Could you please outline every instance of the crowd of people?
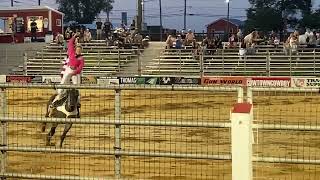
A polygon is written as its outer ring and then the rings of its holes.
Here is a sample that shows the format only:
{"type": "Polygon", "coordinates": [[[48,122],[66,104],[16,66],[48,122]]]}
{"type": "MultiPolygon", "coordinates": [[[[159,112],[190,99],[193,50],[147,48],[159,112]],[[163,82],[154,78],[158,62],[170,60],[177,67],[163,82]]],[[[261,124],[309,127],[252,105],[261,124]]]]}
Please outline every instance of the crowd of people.
{"type": "MultiPolygon", "coordinates": [[[[114,46],[120,48],[131,48],[135,46],[139,48],[144,48],[148,46],[151,37],[147,36],[143,37],[140,33],[135,30],[134,26],[130,26],[130,28],[126,28],[123,24],[120,28],[114,28],[111,22],[107,20],[103,24],[99,18],[96,23],[96,40],[105,40],[107,46],[114,46]]],[[[91,30],[82,26],[70,26],[65,29],[64,34],[57,33],[55,36],[55,42],[60,45],[66,47],[66,42],[76,33],[80,33],[76,40],[76,43],[90,43],[93,38],[92,33],[91,35],[91,30]]]]}

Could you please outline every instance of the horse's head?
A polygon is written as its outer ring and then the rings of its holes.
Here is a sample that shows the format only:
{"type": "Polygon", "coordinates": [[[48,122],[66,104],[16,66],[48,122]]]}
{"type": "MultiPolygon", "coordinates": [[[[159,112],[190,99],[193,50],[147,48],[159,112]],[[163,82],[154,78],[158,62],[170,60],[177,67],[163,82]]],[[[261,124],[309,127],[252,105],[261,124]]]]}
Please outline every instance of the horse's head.
{"type": "Polygon", "coordinates": [[[67,93],[67,97],[65,107],[68,112],[71,112],[75,110],[75,107],[76,109],[78,105],[78,101],[79,91],[75,89],[68,89],[66,93],[67,93]]]}

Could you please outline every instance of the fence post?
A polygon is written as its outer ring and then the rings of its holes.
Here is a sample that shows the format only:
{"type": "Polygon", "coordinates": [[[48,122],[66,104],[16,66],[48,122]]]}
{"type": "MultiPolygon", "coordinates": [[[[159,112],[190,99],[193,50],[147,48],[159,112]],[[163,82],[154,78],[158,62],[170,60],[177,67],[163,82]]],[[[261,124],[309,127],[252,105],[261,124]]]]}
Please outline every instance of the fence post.
{"type": "Polygon", "coordinates": [[[252,105],[248,103],[237,103],[233,108],[231,115],[231,132],[232,154],[232,180],[252,180],[253,169],[252,166],[252,115],[251,117],[252,109],[252,105]]]}
{"type": "Polygon", "coordinates": [[[27,75],[27,66],[28,58],[28,54],[26,51],[24,54],[23,70],[23,74],[26,75],[27,75]]]}
{"type": "Polygon", "coordinates": [[[243,88],[245,87],[239,87],[238,90],[238,98],[237,103],[242,103],[243,102],[244,92],[243,88]]]}
{"type": "Polygon", "coordinates": [[[138,60],[138,75],[141,76],[142,72],[142,66],[141,68],[142,65],[141,60],[139,55],[137,56],[138,60]]]}
{"type": "Polygon", "coordinates": [[[271,59],[269,58],[271,58],[269,49],[267,55],[267,73],[266,74],[269,78],[271,76],[271,72],[269,71],[271,71],[270,64],[271,59]]]}
{"type": "Polygon", "coordinates": [[[200,61],[200,78],[203,78],[204,76],[204,61],[205,51],[206,51],[203,47],[202,54],[200,54],[200,59],[199,57],[200,61]]]}
{"type": "MultiPolygon", "coordinates": [[[[115,153],[115,177],[116,179],[120,179],[121,177],[121,156],[119,155],[121,150],[121,125],[118,123],[116,123],[115,128],[115,143],[114,147],[115,153]]],[[[121,120],[121,90],[117,89],[115,91],[115,120],[116,122],[120,122],[121,120]]]]}
{"type": "MultiPolygon", "coordinates": [[[[0,117],[5,117],[7,114],[7,105],[6,92],[4,88],[1,88],[0,90],[1,110],[0,108],[1,114],[0,112],[0,117]]],[[[7,146],[7,122],[3,121],[1,121],[1,134],[0,132],[1,138],[1,142],[0,146],[4,147],[7,146]]],[[[1,169],[0,171],[3,175],[6,171],[7,161],[7,152],[5,151],[1,151],[1,169]]],[[[1,177],[1,179],[6,179],[5,177],[1,177]]]]}

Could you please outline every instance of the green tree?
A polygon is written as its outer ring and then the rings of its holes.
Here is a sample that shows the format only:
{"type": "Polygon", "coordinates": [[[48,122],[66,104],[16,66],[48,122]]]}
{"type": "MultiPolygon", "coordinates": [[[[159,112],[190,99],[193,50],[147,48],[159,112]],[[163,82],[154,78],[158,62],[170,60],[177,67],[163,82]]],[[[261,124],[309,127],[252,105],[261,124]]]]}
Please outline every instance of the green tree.
{"type": "Polygon", "coordinates": [[[283,30],[288,24],[288,27],[296,27],[297,23],[302,23],[299,21],[299,17],[307,16],[311,14],[312,2],[311,0],[248,0],[252,7],[247,10],[247,19],[245,27],[246,30],[249,30],[253,28],[257,28],[262,31],[279,30],[283,30]]]}
{"type": "Polygon", "coordinates": [[[110,14],[113,8],[112,2],[113,4],[114,2],[114,0],[105,0],[105,7],[103,11],[106,12],[107,16],[107,20],[110,21],[110,14]]]}
{"type": "Polygon", "coordinates": [[[95,18],[99,13],[107,8],[113,2],[109,0],[56,0],[56,1],[59,5],[59,10],[64,13],[65,13],[65,21],[75,21],[82,24],[91,23],[95,20],[95,18]]]}

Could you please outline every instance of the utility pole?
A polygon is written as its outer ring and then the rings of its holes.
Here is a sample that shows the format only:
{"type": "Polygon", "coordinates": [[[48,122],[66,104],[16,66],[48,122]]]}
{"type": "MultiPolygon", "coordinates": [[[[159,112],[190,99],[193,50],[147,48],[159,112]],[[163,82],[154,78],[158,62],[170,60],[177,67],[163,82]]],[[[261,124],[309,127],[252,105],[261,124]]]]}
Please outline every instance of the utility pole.
{"type": "Polygon", "coordinates": [[[160,40],[162,43],[162,28],[163,30],[162,23],[162,2],[161,1],[163,0],[159,0],[160,12],[160,40]]]}
{"type": "Polygon", "coordinates": [[[138,32],[141,32],[142,28],[142,0],[137,0],[137,12],[138,10],[137,15],[137,26],[138,32]]]}
{"type": "Polygon", "coordinates": [[[13,7],[13,0],[11,0],[11,7],[13,7]]]}
{"type": "Polygon", "coordinates": [[[184,0],[184,30],[186,30],[186,19],[187,11],[186,13],[187,9],[187,2],[188,1],[184,0]]]}
{"type": "Polygon", "coordinates": [[[40,3],[41,0],[38,0],[38,6],[42,5],[41,4],[41,1],[40,3]]]}
{"type": "Polygon", "coordinates": [[[230,0],[226,0],[228,6],[227,15],[227,39],[229,42],[230,29],[230,25],[229,27],[230,21],[230,0]]]}

